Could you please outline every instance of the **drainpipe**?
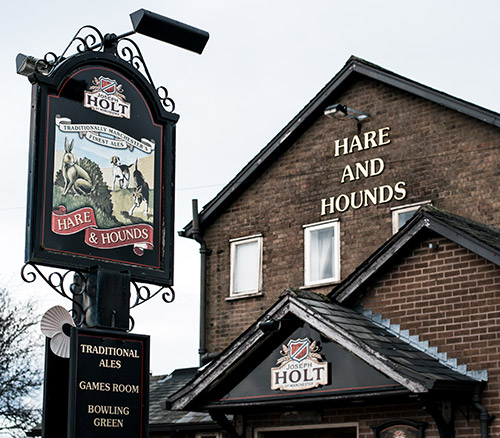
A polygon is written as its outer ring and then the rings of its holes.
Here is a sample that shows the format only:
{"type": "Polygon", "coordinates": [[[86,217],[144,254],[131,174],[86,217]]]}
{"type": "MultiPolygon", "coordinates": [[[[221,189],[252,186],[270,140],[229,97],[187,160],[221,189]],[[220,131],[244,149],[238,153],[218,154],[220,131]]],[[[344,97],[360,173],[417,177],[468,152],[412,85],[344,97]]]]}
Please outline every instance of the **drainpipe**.
{"type": "Polygon", "coordinates": [[[481,434],[481,438],[488,438],[488,429],[489,423],[495,419],[495,416],[488,413],[487,409],[480,403],[481,399],[481,393],[483,388],[482,385],[477,385],[474,392],[473,399],[473,405],[480,414],[481,434]]]}
{"type": "Polygon", "coordinates": [[[206,290],[207,286],[206,275],[206,258],[211,252],[207,247],[206,243],[202,236],[199,225],[198,204],[198,199],[192,199],[192,207],[193,215],[192,228],[191,232],[194,240],[200,244],[200,325],[200,341],[199,346],[200,366],[203,366],[211,357],[211,355],[207,353],[206,346],[206,290]]]}

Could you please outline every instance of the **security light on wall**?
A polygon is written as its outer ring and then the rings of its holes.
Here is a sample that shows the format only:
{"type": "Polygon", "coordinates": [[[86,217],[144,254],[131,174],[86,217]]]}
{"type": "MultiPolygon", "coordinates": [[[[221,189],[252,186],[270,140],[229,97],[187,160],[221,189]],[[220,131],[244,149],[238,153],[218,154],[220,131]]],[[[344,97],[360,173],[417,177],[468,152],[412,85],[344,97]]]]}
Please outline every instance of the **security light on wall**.
{"type": "Polygon", "coordinates": [[[367,121],[370,119],[370,114],[357,110],[353,109],[341,104],[335,104],[326,108],[323,115],[330,117],[340,119],[350,118],[355,120],[359,123],[367,121]]]}

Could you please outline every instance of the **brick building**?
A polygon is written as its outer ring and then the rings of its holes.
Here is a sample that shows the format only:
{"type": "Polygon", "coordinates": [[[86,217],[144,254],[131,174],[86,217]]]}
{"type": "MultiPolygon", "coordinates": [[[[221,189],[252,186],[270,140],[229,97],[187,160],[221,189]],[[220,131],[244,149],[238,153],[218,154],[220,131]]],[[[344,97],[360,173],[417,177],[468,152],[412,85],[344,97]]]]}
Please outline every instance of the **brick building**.
{"type": "Polygon", "coordinates": [[[354,57],[344,67],[262,151],[184,228],[180,235],[198,240],[202,259],[202,302],[200,351],[203,359],[211,360],[187,385],[167,398],[172,409],[208,412],[230,437],[252,438],[307,437],[500,437],[500,424],[493,419],[500,414],[500,229],[500,200],[497,193],[500,182],[500,115],[432,89],[354,57]]]}

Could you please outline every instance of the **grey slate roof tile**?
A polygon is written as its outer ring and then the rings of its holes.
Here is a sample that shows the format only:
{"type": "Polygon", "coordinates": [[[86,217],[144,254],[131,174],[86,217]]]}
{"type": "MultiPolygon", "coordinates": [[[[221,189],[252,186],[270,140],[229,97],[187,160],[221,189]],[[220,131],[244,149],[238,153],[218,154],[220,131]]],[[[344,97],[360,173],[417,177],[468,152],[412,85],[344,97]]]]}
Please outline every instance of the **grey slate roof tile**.
{"type": "Polygon", "coordinates": [[[409,339],[399,336],[388,327],[378,325],[368,317],[355,310],[332,301],[326,302],[323,295],[316,300],[313,292],[308,291],[307,295],[303,296],[303,291],[290,291],[301,303],[316,313],[317,317],[329,321],[372,350],[392,361],[395,366],[404,368],[410,373],[416,373],[424,379],[434,381],[451,381],[474,382],[474,379],[443,363],[435,357],[412,344],[409,339]]]}
{"type": "Polygon", "coordinates": [[[214,423],[209,415],[204,413],[165,410],[159,404],[164,401],[172,394],[183,387],[196,375],[198,368],[177,369],[169,375],[157,376],[150,377],[150,407],[149,411],[150,421],[150,425],[155,425],[197,423],[214,423]]]}

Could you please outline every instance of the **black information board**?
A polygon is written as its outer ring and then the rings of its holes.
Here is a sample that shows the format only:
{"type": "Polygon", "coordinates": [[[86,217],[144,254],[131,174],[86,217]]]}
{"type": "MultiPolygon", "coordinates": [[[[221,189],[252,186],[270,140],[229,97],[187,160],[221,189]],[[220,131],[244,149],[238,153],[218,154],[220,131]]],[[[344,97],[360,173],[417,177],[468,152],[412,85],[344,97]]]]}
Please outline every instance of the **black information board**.
{"type": "Polygon", "coordinates": [[[74,328],[71,334],[70,378],[70,397],[68,419],[68,438],[130,437],[139,438],[146,438],[148,434],[149,384],[149,336],[90,329],[74,328]]]}

